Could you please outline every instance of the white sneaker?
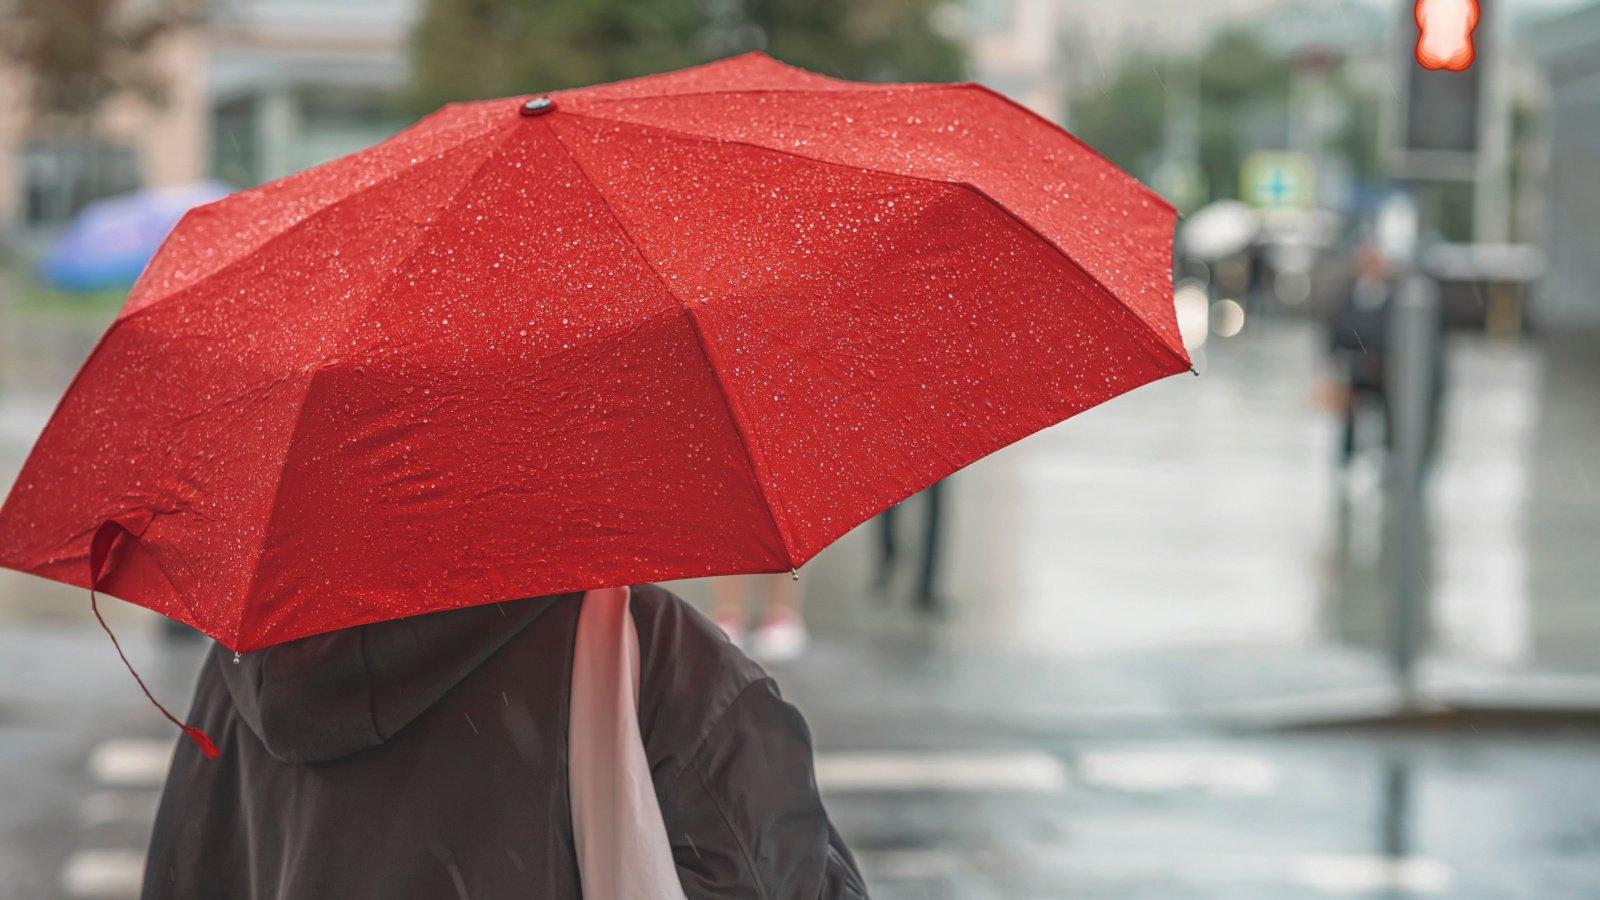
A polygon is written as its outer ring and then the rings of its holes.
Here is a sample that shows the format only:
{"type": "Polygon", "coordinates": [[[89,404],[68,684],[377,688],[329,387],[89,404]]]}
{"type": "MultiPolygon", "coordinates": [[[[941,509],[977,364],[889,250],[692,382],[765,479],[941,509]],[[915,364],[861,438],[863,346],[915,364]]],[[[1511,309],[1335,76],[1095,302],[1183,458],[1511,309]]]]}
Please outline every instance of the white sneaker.
{"type": "Polygon", "coordinates": [[[741,650],[746,650],[745,646],[747,637],[744,622],[737,617],[721,613],[712,615],[712,621],[725,635],[733,645],[741,650]]]}
{"type": "Polygon", "coordinates": [[[755,657],[766,662],[787,662],[798,658],[809,644],[809,633],[801,617],[793,612],[784,612],[767,618],[756,631],[754,642],[755,657]]]}

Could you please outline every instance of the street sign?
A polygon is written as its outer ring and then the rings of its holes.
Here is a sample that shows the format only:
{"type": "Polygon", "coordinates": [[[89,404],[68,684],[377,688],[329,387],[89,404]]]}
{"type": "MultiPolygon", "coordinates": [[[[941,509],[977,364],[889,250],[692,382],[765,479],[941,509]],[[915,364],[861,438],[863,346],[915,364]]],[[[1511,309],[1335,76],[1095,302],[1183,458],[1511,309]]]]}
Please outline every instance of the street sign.
{"type": "Polygon", "coordinates": [[[1244,201],[1262,210],[1298,210],[1312,207],[1316,200],[1315,169],[1307,154],[1290,151],[1256,151],[1246,157],[1241,168],[1240,191],[1244,201]]]}

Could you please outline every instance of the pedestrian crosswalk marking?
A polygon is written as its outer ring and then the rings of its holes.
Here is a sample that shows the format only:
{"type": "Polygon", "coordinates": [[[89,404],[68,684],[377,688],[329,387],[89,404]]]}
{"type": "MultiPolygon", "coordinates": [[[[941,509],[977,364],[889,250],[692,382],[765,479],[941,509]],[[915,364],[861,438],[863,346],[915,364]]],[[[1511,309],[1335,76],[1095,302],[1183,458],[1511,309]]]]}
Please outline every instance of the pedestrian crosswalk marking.
{"type": "Polygon", "coordinates": [[[818,754],[815,765],[818,784],[825,792],[854,792],[960,791],[965,792],[1055,792],[1065,788],[1068,780],[1064,766],[1055,756],[1041,752],[991,752],[960,753],[861,752],[851,753],[818,754]]]}
{"type": "Polygon", "coordinates": [[[863,850],[855,854],[863,873],[871,882],[940,881],[957,877],[963,864],[963,851],[957,847],[940,848],[907,848],[888,850],[863,850]]]}
{"type": "Polygon", "coordinates": [[[97,790],[84,797],[79,804],[79,819],[86,827],[98,827],[120,823],[137,823],[146,825],[153,820],[159,800],[159,791],[153,789],[145,790],[116,789],[112,790],[97,790]]]}
{"type": "Polygon", "coordinates": [[[138,896],[143,876],[144,853],[127,849],[92,849],[79,851],[69,858],[62,870],[59,879],[61,890],[68,896],[78,898],[129,898],[138,896]]]}
{"type": "Polygon", "coordinates": [[[1281,772],[1275,764],[1265,758],[1248,754],[1154,751],[1093,751],[1080,754],[1076,760],[1076,772],[1081,781],[1092,786],[1139,793],[1158,793],[1185,790],[1200,790],[1223,795],[1255,796],[1275,793],[1281,779],[1281,772]]]}
{"type": "Polygon", "coordinates": [[[88,763],[89,774],[98,784],[123,787],[158,787],[164,782],[174,750],[174,741],[166,739],[119,738],[102,742],[92,751],[88,763]]]}
{"type": "Polygon", "coordinates": [[[1328,893],[1351,894],[1365,894],[1375,891],[1401,891],[1411,893],[1442,894],[1449,891],[1454,881],[1452,869],[1442,861],[1424,857],[1340,856],[1304,856],[1293,863],[1290,878],[1296,883],[1328,893]]]}

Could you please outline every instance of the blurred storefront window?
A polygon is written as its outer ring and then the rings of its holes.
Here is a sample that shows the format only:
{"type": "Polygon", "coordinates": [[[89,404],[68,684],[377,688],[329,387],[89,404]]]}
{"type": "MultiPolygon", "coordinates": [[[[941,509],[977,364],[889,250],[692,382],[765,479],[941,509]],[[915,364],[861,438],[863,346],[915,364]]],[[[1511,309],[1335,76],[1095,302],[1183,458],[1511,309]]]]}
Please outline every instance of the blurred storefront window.
{"type": "Polygon", "coordinates": [[[35,140],[28,143],[22,154],[23,206],[21,211],[24,223],[30,227],[52,227],[64,225],[81,209],[96,200],[138,188],[141,183],[139,160],[133,147],[91,137],[78,140],[35,140]]]}

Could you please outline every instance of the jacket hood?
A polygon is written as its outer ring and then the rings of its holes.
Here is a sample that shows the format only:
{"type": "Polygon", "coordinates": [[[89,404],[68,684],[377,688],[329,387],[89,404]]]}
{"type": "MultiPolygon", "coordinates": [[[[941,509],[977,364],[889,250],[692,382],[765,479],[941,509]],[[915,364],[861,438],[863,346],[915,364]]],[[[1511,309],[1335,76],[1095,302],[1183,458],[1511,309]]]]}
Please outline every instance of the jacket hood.
{"type": "Polygon", "coordinates": [[[274,758],[293,764],[329,761],[382,744],[413,721],[556,602],[579,599],[578,593],[483,605],[350,628],[289,642],[246,654],[235,664],[232,653],[219,645],[212,652],[239,714],[274,758]]]}

